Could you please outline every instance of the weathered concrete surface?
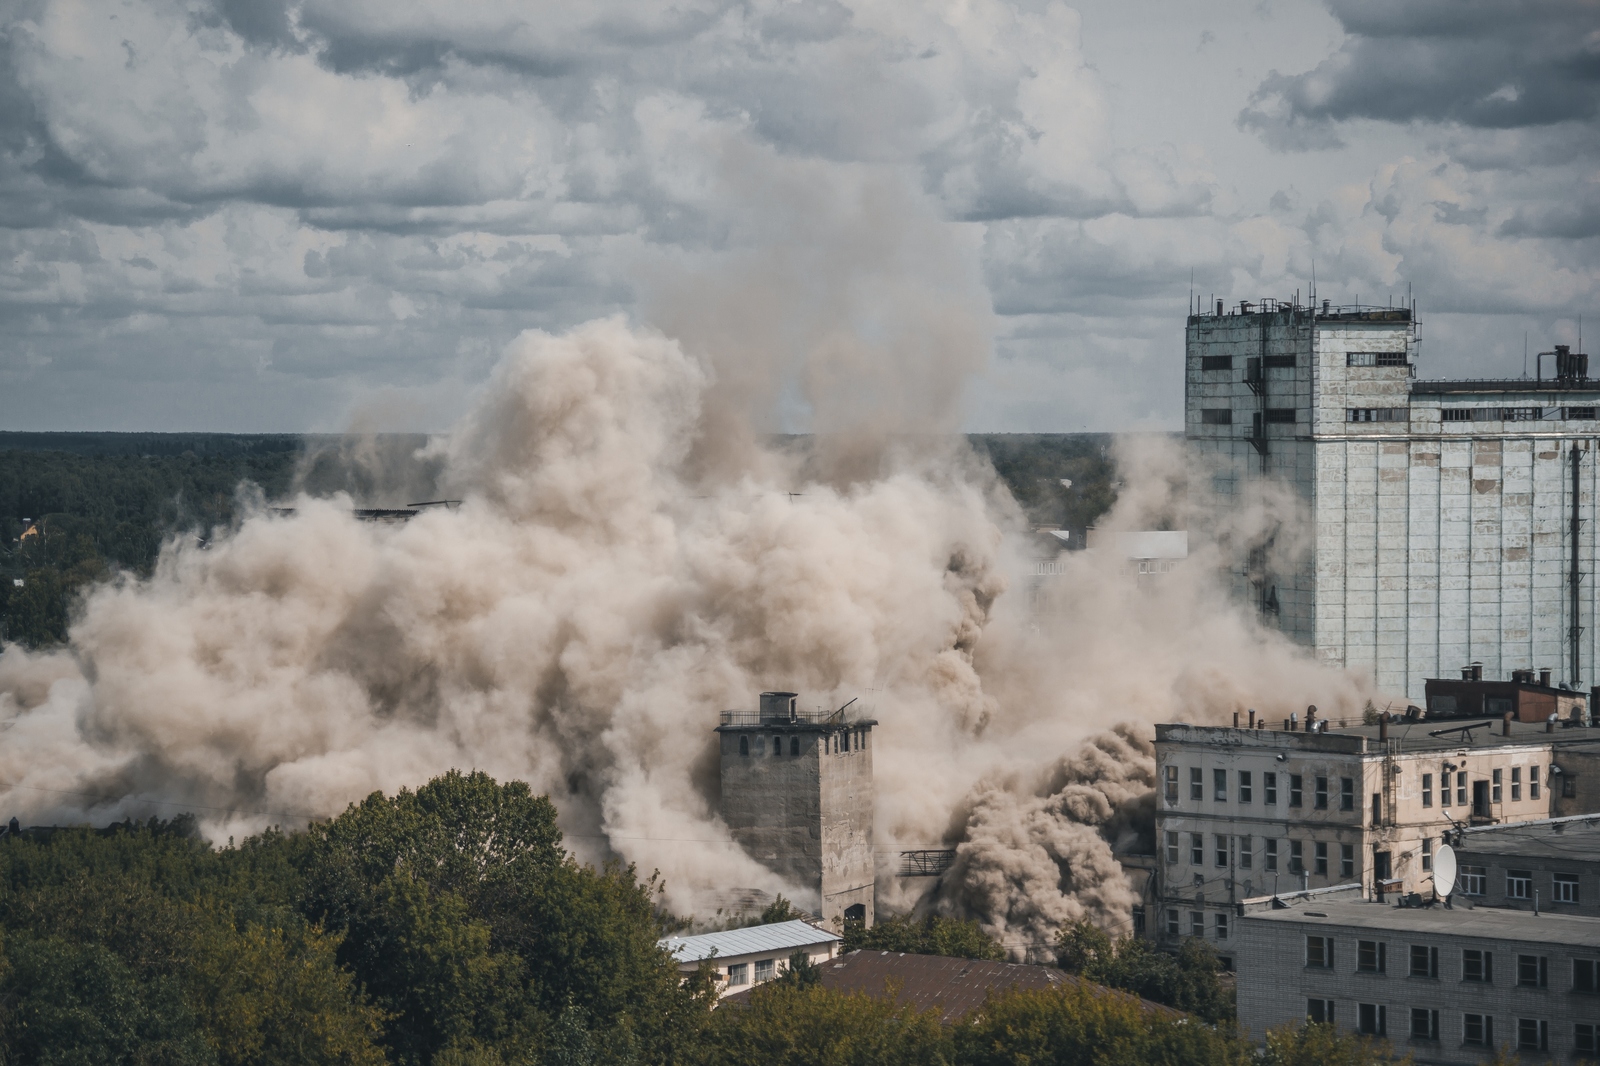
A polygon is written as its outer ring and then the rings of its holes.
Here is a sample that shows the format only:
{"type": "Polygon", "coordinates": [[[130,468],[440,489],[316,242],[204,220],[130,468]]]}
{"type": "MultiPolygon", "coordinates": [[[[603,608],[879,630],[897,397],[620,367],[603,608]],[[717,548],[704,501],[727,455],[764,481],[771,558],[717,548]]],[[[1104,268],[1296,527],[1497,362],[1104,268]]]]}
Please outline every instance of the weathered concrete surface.
{"type": "Polygon", "coordinates": [[[1412,380],[1417,349],[1408,312],[1383,310],[1322,317],[1304,308],[1263,314],[1192,315],[1187,328],[1186,434],[1193,447],[1215,467],[1209,485],[1194,486],[1227,507],[1255,477],[1280,478],[1295,488],[1311,526],[1310,550],[1299,560],[1235,578],[1238,593],[1260,604],[1269,589],[1277,606],[1276,625],[1330,663],[1369,670],[1381,686],[1419,701],[1428,676],[1450,676],[1468,662],[1482,661],[1487,677],[1506,677],[1512,669],[1550,667],[1558,680],[1589,684],[1599,655],[1596,513],[1599,384],[1538,385],[1524,382],[1442,383],[1412,380]],[[1577,624],[1583,628],[1576,665],[1569,646],[1573,444],[1580,448],[1577,552],[1581,581],[1577,624]],[[1402,366],[1351,366],[1376,353],[1400,353],[1402,366]],[[1399,414],[1395,421],[1353,421],[1352,411],[1399,414]],[[1248,380],[1250,359],[1263,360],[1255,389],[1248,380]],[[1473,417],[1446,421],[1446,413],[1473,417]]]}
{"type": "Polygon", "coordinates": [[[841,925],[849,908],[859,905],[869,926],[874,919],[875,865],[873,859],[874,790],[870,722],[828,725],[799,722],[720,726],[722,816],[746,852],[776,872],[819,893],[821,918],[831,927],[841,925]],[[782,743],[782,754],[774,754],[775,743],[782,743]],[[741,755],[741,739],[749,752],[741,755]]]}

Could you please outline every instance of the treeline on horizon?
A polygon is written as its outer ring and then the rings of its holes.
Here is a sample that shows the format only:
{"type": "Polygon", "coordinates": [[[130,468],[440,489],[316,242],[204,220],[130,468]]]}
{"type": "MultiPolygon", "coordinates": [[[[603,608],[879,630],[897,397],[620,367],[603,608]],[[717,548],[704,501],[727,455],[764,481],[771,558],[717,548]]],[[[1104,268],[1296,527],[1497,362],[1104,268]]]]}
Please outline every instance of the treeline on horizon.
{"type": "MultiPolygon", "coordinates": [[[[281,499],[298,485],[317,496],[345,489],[360,497],[360,480],[341,467],[338,437],[321,435],[182,433],[50,433],[0,432],[0,639],[36,648],[64,641],[77,597],[88,587],[122,570],[148,576],[167,536],[204,536],[233,522],[245,498],[281,499]]],[[[1084,533],[1115,500],[1109,434],[993,434],[970,436],[974,448],[988,457],[1035,527],[1069,528],[1073,547],[1082,547],[1084,533]]],[[[384,438],[390,445],[421,446],[421,435],[384,438]]]]}
{"type": "MultiPolygon", "coordinates": [[[[954,1025],[887,997],[837,993],[822,986],[816,967],[799,964],[740,1003],[717,1007],[707,967],[684,979],[657,939],[684,924],[663,910],[661,882],[622,865],[581,865],[564,848],[553,805],[523,784],[456,771],[393,797],[374,794],[333,820],[293,832],[271,830],[219,849],[199,840],[189,817],[92,829],[32,831],[0,840],[0,1063],[249,1066],[524,1066],[730,1066],[757,1062],[788,1066],[997,1066],[1019,1063],[1100,1066],[1347,1066],[1390,1059],[1388,1049],[1310,1025],[1274,1033],[1263,1055],[1235,1036],[1210,949],[1196,940],[1175,960],[1130,940],[1113,942],[1087,925],[1062,930],[1062,961],[1085,978],[1140,981],[1162,972],[1202,998],[1196,1015],[1159,1010],[1086,981],[999,995],[954,1025]]],[[[996,958],[999,947],[970,921],[901,918],[851,933],[850,943],[869,949],[943,951],[968,957],[996,958]]]]}

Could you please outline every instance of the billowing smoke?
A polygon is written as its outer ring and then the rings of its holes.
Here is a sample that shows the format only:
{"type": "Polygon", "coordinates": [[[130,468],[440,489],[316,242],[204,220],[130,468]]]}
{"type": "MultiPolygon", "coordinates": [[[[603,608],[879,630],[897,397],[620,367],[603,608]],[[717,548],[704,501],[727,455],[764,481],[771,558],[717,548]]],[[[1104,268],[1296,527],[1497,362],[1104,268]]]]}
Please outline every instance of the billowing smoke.
{"type": "MultiPolygon", "coordinates": [[[[692,915],[732,888],[784,892],[804,906],[818,903],[741,854],[717,816],[714,727],[719,710],[751,707],[761,689],[795,689],[809,706],[837,706],[856,696],[875,714],[880,869],[891,874],[898,848],[961,845],[957,867],[931,905],[978,916],[1016,948],[1047,943],[1058,924],[1084,915],[1116,928],[1133,900],[1110,846],[1149,823],[1151,722],[1219,719],[1248,704],[1276,715],[1312,702],[1349,715],[1370,695],[1352,676],[1323,669],[1226,602],[1221,583],[1241,549],[1275,532],[1274,551],[1294,552],[1292,500],[1269,494],[1228,514],[1227,535],[1148,588],[1129,580],[1113,553],[1074,552],[1039,582],[1020,513],[991,470],[954,437],[963,377],[983,364],[986,326],[972,277],[936,264],[967,261],[931,236],[903,195],[867,174],[853,191],[828,190],[787,225],[778,211],[750,243],[784,250],[732,258],[690,292],[660,264],[656,301],[674,336],[607,318],[558,336],[529,332],[510,345],[476,407],[452,430],[409,456],[369,455],[360,498],[304,494],[276,509],[259,506],[205,544],[174,538],[148,580],[124,576],[87,596],[64,651],[0,653],[0,797],[27,822],[97,822],[193,809],[213,839],[330,815],[374,789],[393,791],[457,766],[525,780],[556,799],[570,843],[585,858],[619,857],[665,874],[669,907],[692,915]],[[351,506],[402,502],[422,492],[462,501],[393,525],[355,521],[351,506]],[[809,448],[772,443],[751,410],[800,410],[821,433],[809,448]],[[817,249],[854,241],[848,270],[817,249]]],[[[1179,450],[1163,437],[1127,443],[1122,498],[1106,526],[1127,529],[1192,519],[1179,450]]],[[[909,909],[927,884],[884,877],[882,904],[909,909]]],[[[774,163],[743,158],[740,173],[774,163]]],[[[790,175],[799,202],[811,186],[790,175]]]]}

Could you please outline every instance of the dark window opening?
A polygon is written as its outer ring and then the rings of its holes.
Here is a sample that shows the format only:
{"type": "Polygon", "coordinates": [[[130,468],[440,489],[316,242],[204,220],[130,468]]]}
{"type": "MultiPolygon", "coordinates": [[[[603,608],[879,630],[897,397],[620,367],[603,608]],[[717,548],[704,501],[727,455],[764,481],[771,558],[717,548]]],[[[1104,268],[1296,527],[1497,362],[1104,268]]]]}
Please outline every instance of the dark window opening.
{"type": "Polygon", "coordinates": [[[742,756],[748,756],[750,752],[749,745],[749,738],[742,735],[739,739],[739,754],[742,756]]]}
{"type": "Polygon", "coordinates": [[[1523,955],[1518,954],[1518,976],[1517,983],[1519,987],[1534,988],[1548,988],[1548,958],[1544,956],[1523,955]]]}
{"type": "Polygon", "coordinates": [[[1228,408],[1210,408],[1201,410],[1201,423],[1207,425],[1232,425],[1232,411],[1228,408]]]}
{"type": "Polygon", "coordinates": [[[1294,424],[1297,420],[1297,408],[1269,408],[1266,412],[1266,422],[1274,424],[1294,424]]]}
{"type": "Polygon", "coordinates": [[[1414,977],[1437,979],[1439,975],[1439,955],[1438,948],[1424,945],[1410,945],[1410,967],[1409,976],[1414,977]]]}
{"type": "Polygon", "coordinates": [[[1212,371],[1231,370],[1233,365],[1231,356],[1227,355],[1219,356],[1202,356],[1200,370],[1205,371],[1212,371]]]}

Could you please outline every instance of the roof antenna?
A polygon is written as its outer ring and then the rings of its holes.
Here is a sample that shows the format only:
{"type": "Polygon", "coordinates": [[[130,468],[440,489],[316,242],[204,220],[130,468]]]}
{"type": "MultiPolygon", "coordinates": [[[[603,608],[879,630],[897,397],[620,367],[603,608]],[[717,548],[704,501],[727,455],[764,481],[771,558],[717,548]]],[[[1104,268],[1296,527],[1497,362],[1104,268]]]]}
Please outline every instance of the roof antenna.
{"type": "Polygon", "coordinates": [[[1525,331],[1524,342],[1524,361],[1522,371],[1522,379],[1526,381],[1526,365],[1528,354],[1528,336],[1527,331],[1525,331]]]}
{"type": "Polygon", "coordinates": [[[1191,274],[1189,290],[1189,313],[1194,314],[1194,268],[1191,266],[1191,274]]]}

